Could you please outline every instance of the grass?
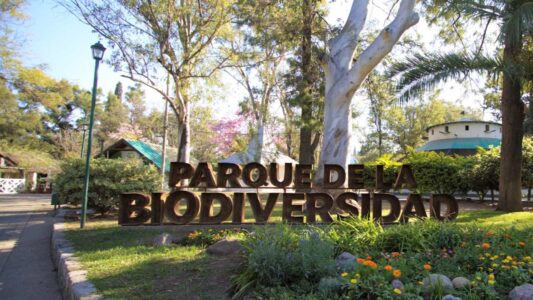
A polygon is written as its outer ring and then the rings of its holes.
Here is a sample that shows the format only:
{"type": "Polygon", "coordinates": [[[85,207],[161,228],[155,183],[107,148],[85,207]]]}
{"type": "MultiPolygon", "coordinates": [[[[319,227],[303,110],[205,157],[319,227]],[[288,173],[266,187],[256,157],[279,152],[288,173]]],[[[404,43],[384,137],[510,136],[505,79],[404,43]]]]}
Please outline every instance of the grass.
{"type": "MultiPolygon", "coordinates": [[[[95,285],[99,293],[106,298],[117,299],[221,299],[230,285],[229,281],[234,263],[205,254],[203,247],[189,246],[153,247],[146,241],[151,241],[155,235],[165,232],[172,234],[183,234],[198,228],[212,228],[203,226],[174,226],[152,227],[148,226],[132,227],[119,227],[116,220],[90,220],[84,230],[80,230],[77,222],[67,223],[67,237],[73,244],[77,255],[88,272],[88,277],[95,285]]],[[[514,227],[524,229],[533,227],[533,212],[508,213],[484,210],[482,211],[464,211],[460,213],[457,222],[463,224],[473,224],[483,227],[514,227]]],[[[275,207],[271,221],[281,221],[281,208],[275,207]]],[[[247,209],[246,218],[248,222],[253,222],[253,214],[247,209]]]]}
{"type": "Polygon", "coordinates": [[[468,211],[460,212],[457,221],[458,223],[473,224],[480,227],[494,227],[507,228],[514,227],[518,229],[524,229],[533,227],[533,212],[527,212],[505,213],[500,211],[486,210],[479,210],[475,211],[468,211]]]}

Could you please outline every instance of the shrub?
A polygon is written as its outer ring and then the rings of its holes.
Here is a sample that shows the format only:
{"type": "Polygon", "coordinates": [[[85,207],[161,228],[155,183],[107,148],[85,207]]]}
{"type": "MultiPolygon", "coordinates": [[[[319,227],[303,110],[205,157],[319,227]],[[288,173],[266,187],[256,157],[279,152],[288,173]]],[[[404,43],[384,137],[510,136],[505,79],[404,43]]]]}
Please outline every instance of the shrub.
{"type": "MultiPolygon", "coordinates": [[[[131,159],[126,160],[98,158],[91,160],[88,202],[88,206],[94,208],[102,214],[106,213],[110,209],[118,204],[120,194],[126,192],[151,192],[159,188],[160,181],[160,177],[155,167],[151,166],[145,165],[139,160],[131,159]]],[[[62,163],[61,167],[61,171],[56,178],[54,189],[59,195],[61,202],[78,205],[82,202],[84,182],[85,162],[80,159],[69,159],[62,163]]]]}
{"type": "Polygon", "coordinates": [[[284,286],[291,286],[293,290],[297,289],[304,293],[311,293],[321,278],[334,275],[336,270],[334,258],[334,248],[332,243],[321,235],[320,231],[313,228],[308,229],[294,230],[287,225],[281,224],[274,227],[259,228],[244,241],[243,245],[247,252],[247,260],[243,270],[234,278],[236,297],[242,296],[249,288],[270,288],[284,286]]]}
{"type": "Polygon", "coordinates": [[[379,235],[383,230],[379,224],[370,220],[358,218],[349,218],[335,222],[335,226],[331,226],[326,229],[326,236],[335,244],[336,250],[336,254],[339,254],[344,251],[352,253],[365,253],[375,246],[379,235]]]}
{"type": "Polygon", "coordinates": [[[461,189],[461,180],[459,173],[465,163],[465,158],[458,156],[450,156],[442,153],[428,152],[411,152],[402,163],[406,164],[410,164],[417,182],[417,188],[420,192],[425,193],[431,192],[435,193],[452,194],[461,189]]]}

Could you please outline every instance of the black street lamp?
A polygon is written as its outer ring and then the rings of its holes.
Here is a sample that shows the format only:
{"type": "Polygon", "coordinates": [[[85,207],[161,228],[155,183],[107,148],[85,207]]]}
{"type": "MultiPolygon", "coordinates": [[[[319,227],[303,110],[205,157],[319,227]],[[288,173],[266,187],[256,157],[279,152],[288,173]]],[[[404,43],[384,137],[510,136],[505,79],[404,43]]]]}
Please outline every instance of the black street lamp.
{"type": "Polygon", "coordinates": [[[98,72],[99,63],[102,59],[106,49],[99,41],[97,43],[91,46],[92,51],[92,55],[95,61],[94,81],[93,85],[91,107],[89,125],[88,139],[87,146],[85,169],[85,180],[84,184],[83,197],[82,212],[81,217],[80,228],[84,228],[86,219],[86,214],[88,202],[89,179],[90,173],[90,164],[92,141],[92,131],[94,123],[94,116],[96,103],[96,99],[98,72]]]}

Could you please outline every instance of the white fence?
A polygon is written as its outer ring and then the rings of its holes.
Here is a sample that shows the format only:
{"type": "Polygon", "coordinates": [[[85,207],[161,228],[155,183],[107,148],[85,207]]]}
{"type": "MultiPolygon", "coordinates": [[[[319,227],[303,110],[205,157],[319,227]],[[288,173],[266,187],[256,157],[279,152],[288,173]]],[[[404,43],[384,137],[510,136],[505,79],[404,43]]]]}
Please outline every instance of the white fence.
{"type": "Polygon", "coordinates": [[[25,180],[24,178],[20,179],[4,178],[0,178],[0,194],[14,194],[24,190],[25,186],[25,180]]]}

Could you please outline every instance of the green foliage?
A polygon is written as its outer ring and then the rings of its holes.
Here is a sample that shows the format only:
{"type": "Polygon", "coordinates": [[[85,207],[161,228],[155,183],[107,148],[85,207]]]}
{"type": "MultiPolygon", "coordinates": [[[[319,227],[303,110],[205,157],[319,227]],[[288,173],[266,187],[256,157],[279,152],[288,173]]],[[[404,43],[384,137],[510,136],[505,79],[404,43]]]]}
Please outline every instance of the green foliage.
{"type": "Polygon", "coordinates": [[[334,248],[332,243],[321,235],[320,231],[312,228],[308,229],[294,230],[286,224],[280,224],[273,228],[269,227],[259,228],[245,240],[243,244],[247,253],[247,258],[243,271],[242,269],[234,279],[237,298],[252,287],[258,289],[285,286],[292,286],[310,293],[315,285],[324,277],[331,276],[335,273],[334,248]]]}
{"type": "Polygon", "coordinates": [[[339,254],[345,251],[353,253],[365,253],[375,246],[378,240],[378,237],[383,231],[382,227],[373,221],[357,218],[349,218],[347,219],[337,221],[336,226],[333,226],[327,230],[326,235],[329,240],[334,241],[336,248],[336,253],[339,254]]]}
{"type": "Polygon", "coordinates": [[[254,297],[265,299],[417,299],[423,298],[440,299],[447,293],[465,299],[498,299],[506,297],[511,289],[533,279],[533,234],[530,227],[521,230],[503,227],[483,229],[471,224],[461,224],[449,222],[423,221],[383,228],[357,218],[338,222],[331,226],[309,230],[283,225],[271,228],[262,228],[246,237],[245,244],[248,250],[245,271],[236,277],[241,287],[254,289],[254,297]],[[448,291],[439,285],[425,292],[421,282],[431,273],[443,274],[451,278],[462,276],[471,281],[470,287],[448,291]],[[329,271],[332,244],[339,251],[348,251],[358,257],[352,270],[333,272],[329,271]],[[395,290],[390,283],[396,277],[405,284],[404,290],[395,290]],[[318,264],[307,261],[303,257],[322,259],[323,263],[318,264]],[[305,277],[305,269],[313,270],[313,277],[305,277]],[[321,244],[323,239],[328,241],[324,244],[311,246],[306,244],[321,244]],[[348,236],[354,239],[353,243],[347,241],[348,236]]]}
{"type": "MultiPolygon", "coordinates": [[[[141,161],[132,159],[128,160],[98,158],[91,161],[89,188],[89,195],[88,205],[103,213],[118,205],[120,194],[126,192],[143,192],[148,193],[154,191],[159,188],[160,182],[160,176],[154,166],[144,165],[141,161]]],[[[84,161],[80,159],[69,159],[64,161],[61,167],[61,171],[58,175],[55,183],[54,190],[59,193],[60,198],[63,202],[77,205],[81,203],[83,194],[85,165],[84,161]]]]}
{"type": "Polygon", "coordinates": [[[453,157],[442,153],[430,152],[411,152],[402,163],[406,164],[410,164],[417,182],[417,188],[420,192],[425,193],[431,192],[436,193],[452,194],[460,189],[461,183],[461,179],[458,175],[466,160],[462,157],[458,156],[453,157]]]}

